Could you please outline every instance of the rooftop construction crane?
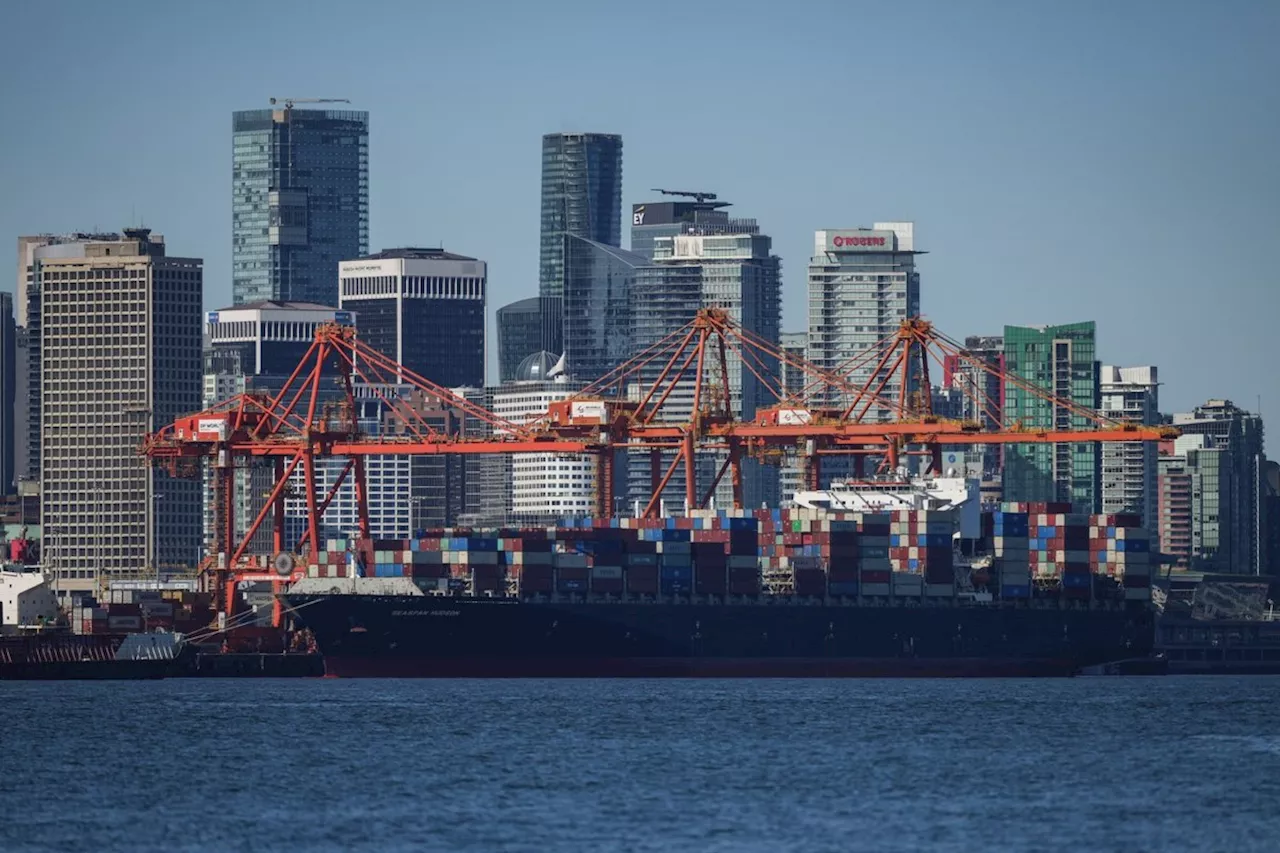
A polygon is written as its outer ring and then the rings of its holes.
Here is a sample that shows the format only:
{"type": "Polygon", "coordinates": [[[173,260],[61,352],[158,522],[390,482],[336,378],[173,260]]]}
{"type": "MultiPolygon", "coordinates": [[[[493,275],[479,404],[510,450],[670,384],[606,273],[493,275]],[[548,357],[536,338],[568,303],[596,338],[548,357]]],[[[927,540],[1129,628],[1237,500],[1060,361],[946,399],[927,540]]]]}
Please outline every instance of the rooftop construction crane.
{"type": "Polygon", "coordinates": [[[272,97],[268,100],[273,106],[280,102],[283,103],[286,113],[290,112],[295,104],[310,103],[350,103],[350,99],[324,98],[285,98],[279,99],[272,97]]]}
{"type": "Polygon", "coordinates": [[[709,201],[714,201],[718,198],[715,193],[695,191],[676,191],[658,188],[652,188],[651,191],[670,196],[680,196],[692,198],[699,204],[709,201]]]}

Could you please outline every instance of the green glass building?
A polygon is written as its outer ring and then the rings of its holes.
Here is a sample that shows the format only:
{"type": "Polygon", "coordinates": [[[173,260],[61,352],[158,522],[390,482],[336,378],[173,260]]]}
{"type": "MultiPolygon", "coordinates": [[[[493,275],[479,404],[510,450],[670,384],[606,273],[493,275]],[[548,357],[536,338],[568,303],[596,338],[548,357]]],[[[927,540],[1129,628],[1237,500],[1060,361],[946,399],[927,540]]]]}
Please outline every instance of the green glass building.
{"type": "MultiPolygon", "coordinates": [[[[1005,326],[1004,340],[1006,370],[1053,395],[1093,411],[1099,407],[1099,363],[1096,359],[1096,330],[1094,321],[1064,325],[1035,327],[1005,326]]],[[[1016,444],[1007,447],[1003,477],[1004,500],[1011,501],[1070,501],[1080,512],[1098,512],[1100,503],[1100,456],[1098,443],[1016,444]]],[[[1006,387],[1003,417],[1005,426],[1050,430],[1071,430],[1092,428],[1090,421],[1065,406],[1057,405],[1010,382],[1006,387]]]]}

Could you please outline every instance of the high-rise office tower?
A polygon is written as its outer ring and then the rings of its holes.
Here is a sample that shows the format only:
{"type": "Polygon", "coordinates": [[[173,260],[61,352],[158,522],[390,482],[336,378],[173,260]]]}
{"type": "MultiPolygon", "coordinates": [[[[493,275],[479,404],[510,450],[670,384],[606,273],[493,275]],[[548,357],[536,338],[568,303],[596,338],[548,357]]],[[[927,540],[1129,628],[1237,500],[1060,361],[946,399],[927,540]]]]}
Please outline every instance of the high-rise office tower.
{"type": "Polygon", "coordinates": [[[567,374],[577,382],[592,383],[625,361],[633,354],[631,338],[631,294],[637,270],[649,263],[645,258],[619,248],[572,235],[565,235],[564,270],[564,286],[562,302],[562,341],[567,374]]]}
{"type": "Polygon", "coordinates": [[[630,242],[631,251],[648,259],[653,260],[655,240],[660,237],[669,237],[687,233],[712,234],[735,233],[750,233],[758,227],[755,220],[733,218],[724,210],[730,203],[715,200],[714,194],[689,193],[670,193],[674,195],[690,195],[695,200],[653,202],[632,205],[632,218],[630,242]]]}
{"type": "MultiPolygon", "coordinates": [[[[859,388],[869,382],[879,358],[865,356],[871,350],[896,333],[903,321],[920,313],[920,277],[915,265],[914,233],[913,222],[877,222],[872,229],[822,230],[815,232],[815,250],[808,268],[809,323],[808,357],[821,369],[837,372],[859,388]],[[855,368],[849,369],[850,362],[862,358],[855,368]]],[[[894,410],[879,403],[868,408],[863,420],[891,420],[894,410]]],[[[881,391],[880,397],[895,400],[900,392],[900,379],[892,378],[881,391]]],[[[908,396],[917,389],[907,388],[908,396]]]]}
{"type": "MultiPolygon", "coordinates": [[[[566,454],[544,453],[520,453],[509,456],[510,478],[510,513],[513,521],[531,524],[553,523],[559,519],[587,516],[594,511],[595,458],[566,454]]],[[[518,371],[516,380],[493,390],[493,414],[515,425],[528,423],[544,415],[552,402],[563,400],[581,389],[581,383],[572,382],[563,377],[547,378],[555,359],[551,353],[544,352],[528,357],[518,371]]]]}
{"type": "MultiPolygon", "coordinates": [[[[981,424],[988,430],[999,430],[1003,419],[1005,389],[1002,377],[1005,368],[1004,355],[1004,342],[1002,336],[967,336],[964,343],[964,351],[968,358],[953,355],[945,356],[943,364],[943,386],[960,392],[959,418],[981,424]]],[[[984,477],[993,477],[1001,471],[1001,450],[999,445],[979,445],[968,448],[965,452],[971,460],[979,460],[984,477]]]]}
{"type": "Polygon", "coordinates": [[[563,352],[560,299],[564,296],[565,256],[565,235],[577,236],[608,246],[621,247],[622,138],[618,135],[593,133],[550,133],[542,138],[541,231],[539,294],[543,299],[543,349],[556,353],[563,352]]]}
{"type": "Polygon", "coordinates": [[[1187,465],[1185,449],[1180,456],[1175,449],[1175,442],[1169,442],[1168,452],[1159,456],[1157,482],[1157,532],[1160,552],[1173,560],[1175,568],[1186,569],[1191,566],[1193,521],[1192,514],[1192,474],[1187,465]]]}
{"type": "MultiPolygon", "coordinates": [[[[755,230],[739,234],[686,234],[656,238],[653,265],[637,268],[633,292],[633,348],[638,352],[653,346],[694,319],[700,308],[722,308],[739,327],[776,347],[780,344],[781,259],[771,253],[771,239],[755,230]]],[[[758,409],[776,402],[775,390],[760,379],[778,375],[778,366],[766,356],[746,370],[738,353],[730,352],[727,359],[728,376],[711,380],[728,385],[734,417],[749,421],[758,409]]],[[[743,469],[743,497],[745,506],[776,505],[780,499],[777,468],[746,459],[743,469]]],[[[691,377],[677,384],[664,405],[664,419],[677,422],[687,421],[692,409],[693,385],[691,377]]],[[[647,453],[629,460],[629,500],[647,499],[651,485],[651,466],[647,453]]],[[[681,507],[684,496],[683,472],[672,479],[665,494],[670,508],[681,507]]],[[[657,358],[639,371],[635,382],[646,388],[657,379],[664,362],[657,358]]],[[[719,467],[718,455],[709,452],[705,458],[707,473],[699,472],[699,482],[708,485],[719,467]]],[[[727,506],[733,494],[724,481],[715,497],[720,506],[727,506]]]]}
{"type": "MultiPolygon", "coordinates": [[[[30,430],[30,421],[33,417],[30,385],[31,335],[26,327],[16,326],[14,356],[15,388],[13,414],[13,433],[11,441],[14,465],[14,478],[19,493],[33,488],[38,496],[39,483],[38,474],[32,475],[33,467],[30,461],[31,447],[34,442],[30,430]]],[[[38,374],[35,381],[38,386],[38,374]]]]}
{"type": "Polygon", "coordinates": [[[41,381],[42,352],[41,269],[46,259],[84,257],[88,244],[121,241],[124,237],[115,233],[69,233],[67,234],[20,237],[18,243],[19,260],[17,293],[21,295],[16,304],[18,325],[25,329],[18,342],[20,352],[16,359],[24,368],[16,377],[16,398],[21,401],[15,421],[15,473],[18,480],[38,483],[40,477],[42,428],[41,381]]]}
{"type": "Polygon", "coordinates": [[[33,281],[35,270],[35,253],[38,248],[57,242],[66,242],[73,235],[42,235],[19,236],[17,240],[17,273],[15,291],[15,322],[17,326],[26,327],[28,320],[28,290],[33,281]]]}
{"type": "Polygon", "coordinates": [[[305,302],[334,306],[338,299],[338,262],[368,254],[368,113],[363,111],[295,109],[288,105],[277,108],[233,112],[232,204],[233,300],[237,305],[267,300],[305,302]]]}
{"type": "Polygon", "coordinates": [[[425,379],[443,387],[482,386],[485,378],[485,320],[487,265],[481,260],[436,249],[391,249],[359,260],[348,260],[340,263],[340,306],[358,313],[361,340],[425,379]]]}
{"type": "MultiPolygon", "coordinates": [[[[1005,370],[1055,397],[1088,410],[1099,409],[1099,365],[1095,358],[1095,325],[1093,321],[1066,325],[1031,327],[1005,326],[1005,370]]],[[[1097,512],[1100,507],[1100,456],[1096,442],[1017,445],[1006,447],[1003,477],[1004,498],[1008,501],[1070,501],[1079,512],[1097,512]]],[[[1004,425],[1047,430],[1086,430],[1094,424],[1068,406],[1056,404],[1009,382],[1006,387],[1004,425]]]]}
{"type": "Polygon", "coordinates": [[[496,328],[500,383],[514,380],[519,366],[525,358],[542,350],[541,302],[539,297],[529,297],[501,307],[496,311],[496,328]]]}
{"type": "MultiPolygon", "coordinates": [[[[1101,446],[1101,511],[1106,514],[1121,513],[1134,513],[1142,516],[1144,528],[1155,532],[1158,524],[1157,504],[1158,448],[1153,442],[1103,442],[1101,446]]],[[[1158,400],[1158,372],[1155,366],[1125,368],[1107,365],[1100,369],[1100,414],[1119,423],[1141,426],[1153,426],[1161,422],[1158,400]]]]}
{"type": "Polygon", "coordinates": [[[5,495],[14,494],[16,489],[15,462],[15,417],[17,370],[17,329],[14,319],[14,306],[13,295],[6,292],[0,292],[0,493],[5,495]]]}
{"type": "Polygon", "coordinates": [[[200,500],[198,483],[167,477],[137,452],[144,434],[200,408],[202,260],[167,256],[162,239],[145,229],[126,229],[119,241],[85,243],[81,257],[44,258],[40,272],[43,351],[41,379],[43,412],[42,515],[45,561],[57,570],[60,592],[93,589],[98,575],[136,574],[175,564],[192,566],[200,556],[200,500]]]}
{"type": "Polygon", "coordinates": [[[1172,423],[1182,434],[1182,440],[1192,436],[1205,436],[1211,439],[1210,449],[1224,457],[1219,479],[1215,507],[1196,516],[1197,527],[1210,523],[1212,517],[1221,528],[1214,551],[1216,571],[1263,574],[1270,570],[1265,564],[1264,531],[1267,525],[1266,506],[1263,500],[1266,461],[1263,451],[1263,425],[1261,417],[1241,409],[1228,400],[1208,400],[1190,413],[1174,414],[1172,423]]]}
{"type": "MultiPolygon", "coordinates": [[[[802,401],[809,396],[809,378],[800,367],[785,362],[780,368],[781,390],[784,397],[794,397],[802,401]]],[[[784,504],[791,500],[795,492],[802,488],[800,460],[794,455],[789,455],[779,467],[780,501],[784,504]]],[[[780,336],[780,348],[784,356],[800,360],[807,360],[807,348],[808,336],[807,332],[782,332],[780,336]]]]}

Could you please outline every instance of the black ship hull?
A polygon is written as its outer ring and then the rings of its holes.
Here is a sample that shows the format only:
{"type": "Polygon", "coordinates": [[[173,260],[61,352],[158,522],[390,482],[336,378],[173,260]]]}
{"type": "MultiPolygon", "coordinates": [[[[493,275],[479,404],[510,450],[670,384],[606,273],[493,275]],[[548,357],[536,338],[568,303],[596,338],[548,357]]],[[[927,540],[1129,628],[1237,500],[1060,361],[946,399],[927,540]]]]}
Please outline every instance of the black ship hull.
{"type": "Polygon", "coordinates": [[[845,604],[552,602],[494,598],[285,594],[297,620],[312,631],[324,656],[326,675],[341,677],[996,677],[1072,676],[1084,668],[1147,655],[1153,643],[1153,619],[1148,609],[969,606],[854,606],[845,604]]]}

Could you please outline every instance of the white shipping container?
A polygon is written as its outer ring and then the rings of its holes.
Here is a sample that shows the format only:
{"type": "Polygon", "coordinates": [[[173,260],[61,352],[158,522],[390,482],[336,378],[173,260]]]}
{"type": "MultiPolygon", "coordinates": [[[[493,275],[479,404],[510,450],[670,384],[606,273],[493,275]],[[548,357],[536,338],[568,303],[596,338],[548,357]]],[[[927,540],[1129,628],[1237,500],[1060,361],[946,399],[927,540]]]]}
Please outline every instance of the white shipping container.
{"type": "Polygon", "coordinates": [[[586,568],[588,564],[586,555],[578,554],[559,553],[554,555],[554,565],[566,568],[586,568]]]}
{"type": "Polygon", "coordinates": [[[777,411],[778,424],[784,426],[789,426],[806,425],[811,422],[812,416],[808,410],[802,409],[781,409],[777,411]]]}
{"type": "Polygon", "coordinates": [[[596,566],[591,569],[591,577],[601,579],[621,579],[623,576],[623,569],[619,566],[596,566]]]}
{"type": "Polygon", "coordinates": [[[595,419],[603,421],[606,417],[606,404],[602,401],[576,401],[571,402],[570,413],[572,419],[595,419]]]}

